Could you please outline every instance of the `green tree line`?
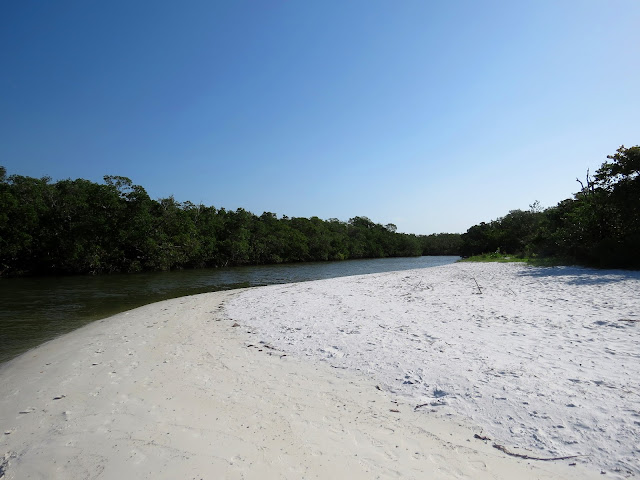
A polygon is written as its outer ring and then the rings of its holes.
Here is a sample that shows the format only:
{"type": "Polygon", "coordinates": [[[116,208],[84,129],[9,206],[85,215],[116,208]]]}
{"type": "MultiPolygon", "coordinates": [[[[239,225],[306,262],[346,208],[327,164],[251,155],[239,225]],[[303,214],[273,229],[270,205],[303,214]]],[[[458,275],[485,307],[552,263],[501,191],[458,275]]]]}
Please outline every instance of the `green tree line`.
{"type": "Polygon", "coordinates": [[[470,256],[499,251],[503,253],[529,257],[556,257],[564,261],[600,267],[621,268],[640,268],[640,145],[629,148],[621,146],[614,155],[610,155],[592,177],[588,171],[584,181],[578,180],[581,189],[571,198],[562,201],[555,206],[543,210],[535,203],[528,211],[512,210],[506,215],[493,221],[472,226],[462,237],[461,255],[470,256]]]}
{"type": "Polygon", "coordinates": [[[443,233],[425,236],[397,233],[394,224],[380,225],[363,216],[353,218],[346,222],[335,219],[277,217],[268,211],[259,216],[242,209],[232,210],[176,201],[173,197],[152,200],[144,189],[126,177],[106,176],[103,184],[81,179],[52,182],[49,177],[37,178],[7,174],[5,167],[0,167],[0,276],[44,274],[68,274],[130,272],[191,268],[426,255],[458,255],[469,256],[499,251],[507,254],[531,257],[555,257],[566,261],[602,267],[640,268],[640,146],[628,148],[622,146],[602,164],[593,177],[588,173],[578,193],[543,211],[536,202],[528,211],[513,210],[503,217],[470,227],[464,235],[443,233]]]}
{"type": "Polygon", "coordinates": [[[315,261],[429,255],[456,255],[461,244],[460,234],[448,234],[421,236],[398,233],[394,224],[380,225],[363,216],[351,218],[347,223],[336,219],[278,217],[268,211],[259,216],[240,208],[234,211],[186,202],[177,202],[173,197],[152,200],[143,187],[134,184],[127,177],[105,176],[103,184],[81,179],[52,182],[50,178],[34,178],[17,175],[8,176],[5,168],[0,166],[0,276],[46,274],[71,274],[125,272],[315,261]]]}

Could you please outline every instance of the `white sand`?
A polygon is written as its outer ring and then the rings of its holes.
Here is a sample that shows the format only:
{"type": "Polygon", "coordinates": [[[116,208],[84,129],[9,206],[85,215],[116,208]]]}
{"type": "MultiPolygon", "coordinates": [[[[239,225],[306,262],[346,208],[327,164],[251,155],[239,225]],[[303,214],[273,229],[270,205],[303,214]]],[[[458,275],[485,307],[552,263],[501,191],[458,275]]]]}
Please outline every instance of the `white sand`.
{"type": "Polygon", "coordinates": [[[429,404],[422,416],[450,414],[461,415],[482,428],[486,435],[507,446],[532,449],[539,456],[586,455],[577,461],[614,478],[640,474],[640,272],[600,271],[577,268],[532,268],[515,264],[456,264],[441,267],[261,288],[243,292],[227,304],[227,316],[257,332],[255,337],[287,352],[324,361],[334,367],[361,372],[377,381],[385,391],[400,395],[409,405],[429,404]]]}
{"type": "MultiPolygon", "coordinates": [[[[421,409],[414,413],[414,400],[377,390],[374,382],[360,374],[284,354],[259,343],[261,337],[233,324],[220,307],[222,299],[236,297],[234,310],[246,299],[252,302],[252,315],[261,310],[255,296],[267,294],[269,311],[274,313],[274,289],[257,289],[245,292],[208,294],[157,303],[100,321],[58,338],[0,367],[0,476],[9,479],[177,479],[425,478],[438,479],[460,478],[487,479],[600,478],[599,474],[565,462],[542,462],[514,459],[493,448],[491,443],[472,438],[474,431],[449,419],[439,419],[421,409]]],[[[292,288],[331,289],[331,285],[350,289],[364,278],[302,284],[292,288]]],[[[400,284],[414,272],[380,277],[400,284]]],[[[300,321],[308,311],[305,306],[289,323],[300,321]]],[[[299,298],[314,302],[324,296],[305,295],[299,298]]],[[[340,299],[349,293],[334,290],[333,298],[340,299]]],[[[291,301],[286,292],[289,287],[281,287],[284,302],[291,301]]],[[[326,329],[337,317],[325,317],[326,329]]],[[[306,330],[306,322],[294,323],[306,330]]]]}

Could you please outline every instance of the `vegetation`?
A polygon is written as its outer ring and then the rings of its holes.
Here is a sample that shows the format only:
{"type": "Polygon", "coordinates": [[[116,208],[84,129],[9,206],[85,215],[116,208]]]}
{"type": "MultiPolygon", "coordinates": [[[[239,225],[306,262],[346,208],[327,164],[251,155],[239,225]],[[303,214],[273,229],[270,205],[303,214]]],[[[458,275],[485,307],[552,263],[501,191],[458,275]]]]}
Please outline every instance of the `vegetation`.
{"type": "Polygon", "coordinates": [[[460,259],[458,262],[465,262],[510,263],[516,262],[523,263],[534,266],[543,266],[547,267],[552,266],[565,265],[575,263],[572,259],[556,257],[541,257],[537,256],[533,257],[520,256],[496,252],[472,256],[460,259]]]}
{"type": "Polygon", "coordinates": [[[144,189],[125,177],[106,176],[102,185],[81,179],[53,182],[47,176],[39,179],[15,175],[8,176],[5,168],[0,166],[0,275],[103,273],[294,262],[429,255],[459,255],[485,261],[510,261],[517,258],[535,264],[577,263],[605,267],[640,268],[640,146],[628,148],[622,146],[591,176],[588,171],[579,193],[544,211],[536,201],[528,211],[514,210],[493,221],[472,226],[465,234],[438,234],[425,236],[397,233],[394,224],[380,225],[363,216],[345,222],[335,219],[278,217],[269,211],[257,216],[242,209],[232,210],[177,201],[172,197],[152,201],[144,189]]]}
{"type": "Polygon", "coordinates": [[[489,253],[477,255],[472,256],[463,258],[458,262],[476,262],[499,263],[504,263],[519,262],[528,263],[530,259],[527,257],[519,257],[512,255],[499,253],[498,251],[493,253],[489,253]]]}
{"type": "Polygon", "coordinates": [[[614,155],[610,155],[592,178],[588,171],[585,182],[579,181],[581,188],[572,198],[562,201],[556,206],[542,210],[536,202],[528,211],[512,210],[505,216],[491,222],[472,226],[462,237],[461,255],[468,257],[496,252],[495,259],[501,258],[500,253],[525,259],[538,264],[557,263],[577,263],[600,267],[621,268],[640,268],[640,146],[628,148],[621,146],[614,155]]]}
{"type": "Polygon", "coordinates": [[[53,182],[47,177],[38,179],[16,175],[7,176],[5,168],[0,167],[0,275],[104,273],[293,262],[447,254],[456,254],[461,243],[460,235],[448,234],[421,236],[398,233],[394,224],[382,226],[365,217],[355,217],[346,222],[333,219],[279,217],[269,211],[257,216],[240,208],[233,211],[178,201],[171,197],[153,201],[141,186],[135,185],[126,177],[106,176],[103,185],[80,179],[53,182]]]}

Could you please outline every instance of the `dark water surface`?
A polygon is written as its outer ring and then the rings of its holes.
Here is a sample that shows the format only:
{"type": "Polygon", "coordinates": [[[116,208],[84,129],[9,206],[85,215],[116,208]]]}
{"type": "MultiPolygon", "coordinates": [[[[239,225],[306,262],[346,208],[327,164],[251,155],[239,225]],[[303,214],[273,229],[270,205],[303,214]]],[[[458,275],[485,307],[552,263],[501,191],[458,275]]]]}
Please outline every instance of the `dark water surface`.
{"type": "Polygon", "coordinates": [[[6,361],[50,339],[73,330],[92,321],[157,301],[200,293],[256,286],[297,282],[364,274],[432,267],[455,262],[460,257],[448,256],[426,256],[424,257],[396,258],[313,263],[190,270],[154,273],[90,276],[0,279],[0,362],[6,361]]]}

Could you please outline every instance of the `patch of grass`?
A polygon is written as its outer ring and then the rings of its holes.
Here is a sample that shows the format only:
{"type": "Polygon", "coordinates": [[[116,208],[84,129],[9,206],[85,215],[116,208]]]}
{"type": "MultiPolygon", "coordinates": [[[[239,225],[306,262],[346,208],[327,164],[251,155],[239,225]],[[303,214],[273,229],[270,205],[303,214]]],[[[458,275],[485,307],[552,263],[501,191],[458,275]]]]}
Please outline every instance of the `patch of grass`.
{"type": "Polygon", "coordinates": [[[494,252],[469,257],[459,260],[459,262],[487,262],[510,263],[514,262],[525,263],[532,266],[551,267],[551,266],[572,265],[576,263],[568,259],[557,257],[526,257],[509,254],[494,252]]]}
{"type": "Polygon", "coordinates": [[[461,259],[460,262],[497,262],[501,263],[518,262],[527,262],[527,258],[520,257],[513,255],[506,254],[494,252],[495,253],[489,253],[478,255],[473,256],[461,259]]]}

